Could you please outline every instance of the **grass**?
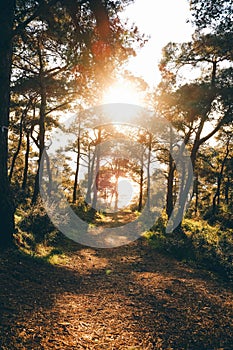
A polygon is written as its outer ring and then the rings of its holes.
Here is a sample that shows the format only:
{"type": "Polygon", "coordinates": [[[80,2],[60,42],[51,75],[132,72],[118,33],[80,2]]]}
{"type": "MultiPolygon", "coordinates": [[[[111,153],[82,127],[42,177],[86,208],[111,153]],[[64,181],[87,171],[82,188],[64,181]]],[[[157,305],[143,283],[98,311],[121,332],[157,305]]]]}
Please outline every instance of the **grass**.
{"type": "Polygon", "coordinates": [[[228,280],[233,281],[233,229],[223,229],[219,224],[211,225],[206,221],[201,219],[196,220],[192,219],[184,219],[182,227],[185,234],[185,238],[180,238],[174,234],[165,234],[166,221],[163,226],[161,221],[154,226],[153,230],[145,233],[144,235],[149,241],[152,247],[157,250],[173,256],[178,259],[187,262],[200,266],[217,273],[228,280]]]}
{"type": "MultiPolygon", "coordinates": [[[[143,234],[148,240],[153,248],[157,250],[173,256],[178,259],[194,264],[200,265],[205,268],[216,272],[233,281],[233,228],[223,226],[222,222],[214,222],[212,225],[209,221],[198,218],[197,220],[188,218],[183,220],[182,228],[185,235],[180,237],[174,233],[172,234],[166,234],[167,216],[163,213],[151,230],[143,234]]],[[[16,213],[18,232],[15,236],[17,245],[23,252],[36,258],[40,258],[51,264],[63,264],[67,258],[67,254],[75,249],[79,246],[59,233],[52,225],[44,210],[39,206],[32,209],[29,213],[25,213],[21,210],[16,213]]],[[[92,225],[103,225],[111,227],[131,221],[137,217],[137,213],[123,211],[115,215],[101,213],[95,216],[89,224],[92,225]]]]}

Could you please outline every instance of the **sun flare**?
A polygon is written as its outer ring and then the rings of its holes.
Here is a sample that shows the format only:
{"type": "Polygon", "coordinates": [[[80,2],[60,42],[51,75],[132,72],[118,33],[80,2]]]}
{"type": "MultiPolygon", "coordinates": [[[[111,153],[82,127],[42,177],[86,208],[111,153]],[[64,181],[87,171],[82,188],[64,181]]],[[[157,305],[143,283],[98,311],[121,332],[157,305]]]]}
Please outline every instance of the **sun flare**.
{"type": "Polygon", "coordinates": [[[118,82],[109,87],[110,88],[106,90],[103,95],[103,102],[104,104],[117,103],[122,103],[138,105],[142,105],[143,101],[141,94],[133,85],[132,83],[125,81],[121,82],[118,82]]]}
{"type": "Polygon", "coordinates": [[[121,79],[113,84],[103,93],[102,98],[103,109],[105,113],[111,121],[116,122],[130,122],[137,117],[139,110],[137,107],[143,107],[144,103],[145,95],[145,91],[140,90],[136,87],[134,83],[130,81],[125,79],[121,79]],[[114,104],[118,104],[117,106],[114,104]]]}

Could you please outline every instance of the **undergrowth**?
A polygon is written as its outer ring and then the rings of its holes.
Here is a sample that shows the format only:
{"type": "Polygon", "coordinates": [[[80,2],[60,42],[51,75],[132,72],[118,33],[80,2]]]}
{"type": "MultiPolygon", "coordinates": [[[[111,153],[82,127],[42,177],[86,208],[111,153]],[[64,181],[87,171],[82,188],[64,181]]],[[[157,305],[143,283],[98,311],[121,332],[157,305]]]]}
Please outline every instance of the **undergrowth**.
{"type": "Polygon", "coordinates": [[[171,234],[166,234],[166,225],[167,221],[165,216],[163,215],[157,222],[150,231],[146,232],[145,236],[149,241],[153,248],[161,252],[171,255],[177,259],[191,263],[217,273],[222,277],[233,282],[233,229],[227,228],[224,229],[222,225],[218,224],[211,225],[206,221],[200,218],[196,220],[192,219],[184,219],[182,225],[183,237],[181,237],[174,232],[171,234]]]}
{"type": "MultiPolygon", "coordinates": [[[[163,213],[151,230],[144,234],[153,248],[159,251],[170,255],[180,260],[185,261],[200,266],[217,273],[228,280],[233,281],[233,230],[228,223],[227,227],[224,227],[222,222],[215,222],[212,224],[208,221],[200,218],[196,219],[187,218],[183,220],[182,227],[182,235],[174,233],[166,234],[167,216],[163,213]]],[[[52,264],[62,264],[67,258],[70,251],[79,249],[79,245],[65,237],[54,227],[40,203],[28,210],[18,209],[16,215],[18,232],[15,236],[16,243],[23,252],[37,258],[41,258],[52,264]]],[[[89,221],[93,220],[93,214],[88,211],[83,214],[88,217],[89,221]]],[[[98,221],[96,216],[94,222],[98,221]]]]}

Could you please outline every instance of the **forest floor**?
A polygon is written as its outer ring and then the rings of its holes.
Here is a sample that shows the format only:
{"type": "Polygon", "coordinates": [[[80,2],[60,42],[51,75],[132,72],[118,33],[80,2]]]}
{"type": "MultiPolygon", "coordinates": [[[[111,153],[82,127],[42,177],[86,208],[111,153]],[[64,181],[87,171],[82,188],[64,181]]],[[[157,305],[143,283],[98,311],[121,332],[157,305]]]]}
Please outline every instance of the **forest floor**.
{"type": "Polygon", "coordinates": [[[94,249],[70,242],[61,261],[54,265],[24,254],[16,250],[10,250],[0,255],[0,350],[28,349],[32,350],[47,349],[67,349],[132,350],[167,349],[228,350],[233,349],[233,293],[228,284],[207,271],[191,267],[186,264],[153,250],[145,239],[141,239],[128,245],[110,249],[94,249]]]}

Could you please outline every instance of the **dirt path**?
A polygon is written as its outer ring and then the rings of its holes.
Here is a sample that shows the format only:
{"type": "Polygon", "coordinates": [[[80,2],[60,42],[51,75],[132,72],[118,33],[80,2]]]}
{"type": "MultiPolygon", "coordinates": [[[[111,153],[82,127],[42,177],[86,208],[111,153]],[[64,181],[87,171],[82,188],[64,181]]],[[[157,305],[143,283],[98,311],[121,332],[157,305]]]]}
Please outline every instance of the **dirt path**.
{"type": "Polygon", "coordinates": [[[127,350],[167,349],[228,350],[233,349],[233,332],[232,328],[233,312],[233,293],[209,273],[191,268],[182,263],[152,251],[145,241],[138,241],[127,246],[113,249],[95,249],[74,245],[66,255],[63,266],[54,266],[23,256],[19,253],[13,252],[0,256],[0,306],[1,312],[0,331],[0,349],[6,350],[21,349],[35,350],[40,349],[72,349],[127,350]]]}

